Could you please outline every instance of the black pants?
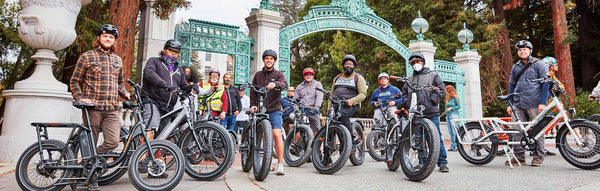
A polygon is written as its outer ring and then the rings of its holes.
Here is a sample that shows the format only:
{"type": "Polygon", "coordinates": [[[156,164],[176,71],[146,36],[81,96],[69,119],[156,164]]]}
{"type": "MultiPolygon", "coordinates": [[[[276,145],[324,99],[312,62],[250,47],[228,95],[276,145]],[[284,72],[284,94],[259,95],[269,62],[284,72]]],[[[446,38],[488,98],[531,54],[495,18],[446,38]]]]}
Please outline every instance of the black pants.
{"type": "Polygon", "coordinates": [[[338,120],[347,128],[350,133],[352,137],[352,140],[354,140],[354,137],[352,125],[350,119],[350,117],[352,117],[359,111],[360,107],[360,105],[356,105],[352,106],[343,105],[339,111],[338,111],[341,115],[338,120]]]}

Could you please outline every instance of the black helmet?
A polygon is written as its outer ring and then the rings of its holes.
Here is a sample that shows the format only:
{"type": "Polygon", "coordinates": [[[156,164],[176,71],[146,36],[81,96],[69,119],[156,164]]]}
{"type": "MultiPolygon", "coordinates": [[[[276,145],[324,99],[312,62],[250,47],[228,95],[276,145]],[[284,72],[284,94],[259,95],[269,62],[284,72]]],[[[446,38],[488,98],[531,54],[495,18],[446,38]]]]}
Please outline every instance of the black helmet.
{"type": "Polygon", "coordinates": [[[533,49],[533,47],[532,43],[527,40],[522,40],[518,42],[517,42],[515,46],[515,49],[518,50],[520,48],[527,48],[525,47],[532,49],[533,49]]]}
{"type": "Polygon", "coordinates": [[[355,56],[351,55],[352,54],[347,54],[349,55],[344,56],[342,63],[342,66],[346,61],[350,60],[354,63],[354,67],[356,68],[358,64],[356,59],[355,56]]]}
{"type": "Polygon", "coordinates": [[[273,56],[276,62],[277,58],[277,54],[274,50],[270,49],[268,49],[264,51],[262,55],[262,57],[263,61],[265,57],[268,56],[273,56]]]}
{"type": "Polygon", "coordinates": [[[417,60],[421,60],[423,63],[424,64],[425,64],[425,60],[424,56],[420,53],[412,53],[409,58],[409,64],[413,65],[412,64],[413,62],[417,60]]]}
{"type": "Polygon", "coordinates": [[[174,50],[178,52],[181,50],[181,43],[176,40],[172,39],[168,40],[164,45],[164,49],[174,50]]]}
{"type": "Polygon", "coordinates": [[[119,33],[117,28],[111,24],[102,24],[98,29],[96,33],[97,36],[101,36],[100,35],[105,33],[114,35],[116,39],[117,38],[119,33]]]}

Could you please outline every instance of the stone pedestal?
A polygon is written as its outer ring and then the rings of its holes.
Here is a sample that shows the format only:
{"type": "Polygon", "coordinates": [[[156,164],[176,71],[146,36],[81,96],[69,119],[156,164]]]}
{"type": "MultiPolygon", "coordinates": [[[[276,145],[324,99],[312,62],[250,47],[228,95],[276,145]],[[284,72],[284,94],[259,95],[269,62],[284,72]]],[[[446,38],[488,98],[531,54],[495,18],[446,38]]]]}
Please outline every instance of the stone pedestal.
{"type": "Polygon", "coordinates": [[[412,42],[412,40],[407,48],[413,53],[420,53],[424,55],[425,59],[425,67],[427,67],[433,70],[435,70],[434,63],[434,55],[437,49],[430,40],[424,40],[420,41],[416,41],[412,42]]]}
{"type": "MultiPolygon", "coordinates": [[[[251,60],[250,73],[251,78],[253,77],[255,72],[261,70],[264,65],[262,58],[262,54],[265,50],[270,49],[274,50],[279,53],[279,36],[280,30],[282,26],[283,20],[279,12],[266,9],[256,9],[251,12],[249,17],[245,18],[249,31],[249,35],[255,42],[254,46],[251,47],[251,53],[255,55],[254,59],[251,60]]],[[[278,63],[275,63],[275,68],[279,69],[278,63]]]]}
{"type": "Polygon", "coordinates": [[[465,118],[482,118],[482,105],[481,92],[479,64],[481,59],[481,57],[476,50],[468,50],[466,51],[457,51],[456,55],[453,58],[456,63],[461,70],[465,72],[465,78],[466,84],[464,88],[464,98],[463,102],[465,106],[464,108],[465,114],[465,118]]]}

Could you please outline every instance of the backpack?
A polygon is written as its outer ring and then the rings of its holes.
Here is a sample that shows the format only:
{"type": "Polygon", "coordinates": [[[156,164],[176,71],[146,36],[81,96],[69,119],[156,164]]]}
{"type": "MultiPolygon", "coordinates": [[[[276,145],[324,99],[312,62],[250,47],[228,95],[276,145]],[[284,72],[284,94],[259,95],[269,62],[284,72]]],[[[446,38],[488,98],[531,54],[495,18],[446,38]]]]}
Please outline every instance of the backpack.
{"type": "MultiPolygon", "coordinates": [[[[366,83],[367,90],[370,84],[366,79],[364,75],[359,73],[355,72],[354,78],[355,86],[356,87],[358,88],[357,83],[359,81],[359,77],[358,76],[360,75],[365,79],[366,83]]],[[[343,73],[340,74],[339,74],[334,78],[334,82],[338,80],[338,79],[342,77],[343,73]]]]}

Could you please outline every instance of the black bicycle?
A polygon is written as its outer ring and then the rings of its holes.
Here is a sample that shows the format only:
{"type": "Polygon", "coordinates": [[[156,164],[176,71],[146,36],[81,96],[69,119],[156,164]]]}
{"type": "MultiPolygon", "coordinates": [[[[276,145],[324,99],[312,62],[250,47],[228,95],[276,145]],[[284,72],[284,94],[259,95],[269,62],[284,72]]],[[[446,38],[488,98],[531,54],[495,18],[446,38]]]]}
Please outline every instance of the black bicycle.
{"type": "MultiPolygon", "coordinates": [[[[134,111],[136,122],[131,128],[122,152],[118,154],[96,154],[96,144],[93,137],[91,127],[76,123],[31,123],[36,129],[38,141],[26,149],[21,156],[17,164],[15,176],[20,187],[24,190],[60,190],[69,184],[74,189],[79,185],[85,185],[95,179],[101,183],[112,182],[119,178],[128,170],[130,180],[138,190],[171,190],[181,181],[184,170],[184,159],[180,149],[172,143],[164,140],[153,140],[149,141],[144,130],[145,126],[142,121],[141,111],[143,107],[140,103],[124,102],[123,107],[134,111]],[[66,143],[48,137],[47,127],[56,128],[72,128],[66,143]],[[115,168],[116,169],[105,176],[107,169],[115,168]],[[114,162],[107,162],[106,158],[115,158],[114,162]],[[167,162],[173,165],[167,166],[167,162]],[[143,164],[143,160],[148,161],[143,164]]],[[[76,101],[72,104],[82,110],[85,116],[84,120],[90,125],[88,107],[93,109],[94,105],[76,101]]],[[[139,99],[139,94],[134,94],[135,97],[139,99]]]]}
{"type": "Polygon", "coordinates": [[[377,109],[379,109],[384,118],[384,121],[375,121],[376,127],[368,134],[366,143],[370,156],[377,161],[386,161],[389,170],[394,171],[398,169],[399,165],[399,160],[394,163],[393,161],[394,153],[398,148],[402,131],[408,123],[405,117],[401,117],[405,110],[398,110],[392,115],[388,114],[389,107],[387,106],[390,100],[396,99],[399,95],[395,95],[383,100],[379,99],[377,101],[378,105],[377,109]]]}
{"type": "Polygon", "coordinates": [[[265,87],[259,86],[248,83],[240,85],[239,89],[244,88],[251,88],[259,94],[259,111],[254,113],[247,112],[249,116],[249,121],[245,125],[242,132],[242,138],[239,147],[239,151],[241,155],[242,168],[244,172],[249,172],[252,168],[255,179],[261,181],[265,179],[268,175],[272,160],[272,147],[273,142],[272,127],[268,115],[264,106],[264,97],[269,90],[265,87]]]}
{"type": "Polygon", "coordinates": [[[294,126],[287,136],[285,140],[284,153],[284,159],[289,166],[296,167],[303,165],[308,159],[312,150],[311,143],[313,139],[314,134],[311,128],[310,129],[308,118],[305,114],[306,112],[317,113],[314,109],[309,108],[305,106],[301,100],[293,99],[286,97],[283,98],[298,106],[299,109],[295,111],[295,115],[293,121],[294,126]]]}

